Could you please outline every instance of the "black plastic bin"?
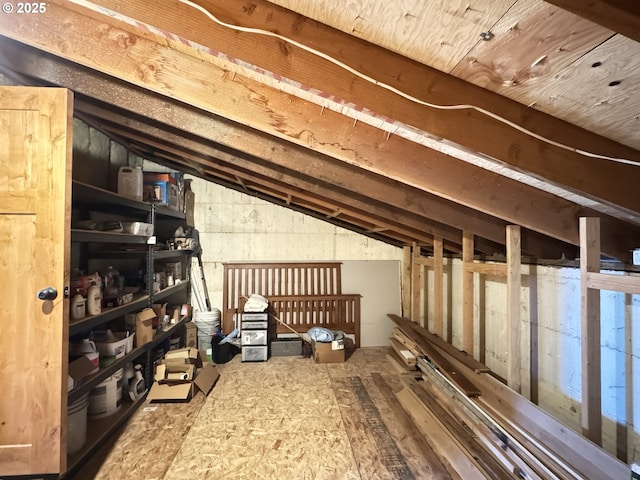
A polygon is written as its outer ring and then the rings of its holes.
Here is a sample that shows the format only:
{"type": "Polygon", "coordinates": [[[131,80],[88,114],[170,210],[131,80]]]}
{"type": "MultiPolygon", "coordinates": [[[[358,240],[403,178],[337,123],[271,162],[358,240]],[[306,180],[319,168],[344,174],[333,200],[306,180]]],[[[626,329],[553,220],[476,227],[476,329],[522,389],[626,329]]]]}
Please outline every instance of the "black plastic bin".
{"type": "Polygon", "coordinates": [[[218,335],[213,335],[211,343],[212,349],[212,359],[215,364],[223,364],[228,362],[238,353],[239,349],[233,344],[228,342],[221,344],[220,343],[222,340],[224,338],[218,335]]]}

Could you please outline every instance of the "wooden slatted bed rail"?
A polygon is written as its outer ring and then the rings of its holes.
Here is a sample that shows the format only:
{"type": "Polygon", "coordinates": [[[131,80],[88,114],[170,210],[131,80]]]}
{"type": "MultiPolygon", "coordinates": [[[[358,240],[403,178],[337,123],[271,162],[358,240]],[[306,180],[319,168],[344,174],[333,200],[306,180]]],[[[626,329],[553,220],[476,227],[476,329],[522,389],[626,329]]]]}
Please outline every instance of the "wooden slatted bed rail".
{"type": "MultiPolygon", "coordinates": [[[[297,332],[304,333],[314,326],[319,326],[333,330],[338,330],[354,335],[356,348],[360,346],[360,294],[342,294],[340,262],[288,262],[266,263],[260,262],[246,263],[224,263],[223,304],[223,330],[228,331],[233,328],[233,314],[241,311],[245,300],[252,294],[262,295],[270,301],[271,311],[280,320],[297,332]]],[[[292,333],[285,326],[278,323],[278,333],[292,333]]]]}
{"type": "MultiPolygon", "coordinates": [[[[277,318],[296,331],[302,333],[307,331],[314,326],[320,326],[332,330],[339,330],[355,336],[355,345],[359,348],[360,316],[360,295],[355,294],[343,295],[315,296],[269,296],[273,313],[277,318]]],[[[290,333],[290,330],[278,322],[277,333],[290,333]]]]}

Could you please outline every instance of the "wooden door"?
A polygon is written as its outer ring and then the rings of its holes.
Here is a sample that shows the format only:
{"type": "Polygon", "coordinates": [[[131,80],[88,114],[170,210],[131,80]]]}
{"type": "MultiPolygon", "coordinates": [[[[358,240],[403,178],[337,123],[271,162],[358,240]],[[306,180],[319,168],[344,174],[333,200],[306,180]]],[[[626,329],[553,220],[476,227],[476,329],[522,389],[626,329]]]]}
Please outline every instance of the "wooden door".
{"type": "Polygon", "coordinates": [[[67,406],[68,302],[63,293],[69,284],[72,95],[68,90],[56,88],[0,87],[0,387],[0,475],[54,474],[66,471],[66,414],[67,406]],[[58,293],[54,300],[39,300],[37,293],[47,287],[54,287],[58,293]]]}

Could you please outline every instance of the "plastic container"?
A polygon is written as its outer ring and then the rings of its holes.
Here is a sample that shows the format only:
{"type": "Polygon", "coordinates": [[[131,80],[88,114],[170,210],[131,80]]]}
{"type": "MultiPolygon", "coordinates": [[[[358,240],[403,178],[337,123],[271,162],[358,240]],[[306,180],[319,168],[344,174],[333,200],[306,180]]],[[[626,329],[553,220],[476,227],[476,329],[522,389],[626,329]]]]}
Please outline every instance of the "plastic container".
{"type": "Polygon", "coordinates": [[[118,172],[118,194],[119,194],[137,201],[142,201],[143,197],[143,170],[139,167],[132,167],[122,166],[118,172]]]}
{"type": "Polygon", "coordinates": [[[219,309],[214,309],[210,312],[195,312],[193,320],[194,324],[197,326],[199,334],[205,334],[212,335],[216,333],[219,329],[221,322],[221,313],[219,309]]]}
{"type": "Polygon", "coordinates": [[[100,355],[105,357],[114,356],[116,359],[121,358],[127,353],[127,345],[130,341],[127,337],[119,338],[110,331],[112,330],[107,330],[103,334],[95,336],[95,342],[96,348],[100,355]]]}
{"type": "Polygon", "coordinates": [[[108,267],[102,276],[103,278],[103,293],[104,297],[108,298],[115,297],[120,293],[123,282],[123,280],[120,275],[119,271],[112,266],[108,266],[108,267]]]}
{"type": "Polygon", "coordinates": [[[89,393],[68,405],[67,418],[67,454],[73,455],[82,449],[86,441],[88,408],[89,402],[89,393]]]}
{"type": "Polygon", "coordinates": [[[87,294],[87,300],[86,305],[88,315],[97,315],[101,313],[102,307],[102,293],[100,288],[93,281],[91,285],[88,289],[87,294]]]}
{"type": "Polygon", "coordinates": [[[90,392],[89,397],[88,418],[100,418],[108,416],[114,413],[120,409],[122,402],[123,369],[120,369],[111,376],[107,378],[90,392]]]}
{"type": "Polygon", "coordinates": [[[135,376],[129,384],[128,391],[129,397],[132,401],[136,401],[139,398],[144,394],[146,390],[145,386],[145,382],[141,372],[142,368],[141,365],[135,365],[135,376]]]}
{"type": "Polygon", "coordinates": [[[86,303],[85,299],[81,294],[77,293],[77,294],[73,296],[70,302],[70,306],[71,318],[74,320],[78,320],[84,318],[86,314],[86,303]]]}

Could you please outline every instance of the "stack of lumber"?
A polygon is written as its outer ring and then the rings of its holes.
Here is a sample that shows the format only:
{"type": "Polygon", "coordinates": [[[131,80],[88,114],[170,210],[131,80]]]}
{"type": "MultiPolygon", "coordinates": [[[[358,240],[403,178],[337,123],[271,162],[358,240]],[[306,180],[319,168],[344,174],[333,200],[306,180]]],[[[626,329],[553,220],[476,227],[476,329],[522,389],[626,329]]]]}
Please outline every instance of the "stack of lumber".
{"type": "Polygon", "coordinates": [[[630,478],[630,468],[604,450],[562,424],[528,400],[499,381],[487,367],[411,321],[396,315],[388,315],[397,325],[390,340],[390,350],[407,349],[415,356],[419,376],[402,376],[403,387],[396,392],[396,399],[452,478],[531,479],[563,479],[602,480],[614,478],[630,478]]]}
{"type": "Polygon", "coordinates": [[[409,338],[399,328],[395,328],[392,333],[392,336],[389,340],[389,348],[388,355],[393,363],[397,365],[400,370],[417,371],[417,357],[419,354],[417,350],[409,338]]]}

